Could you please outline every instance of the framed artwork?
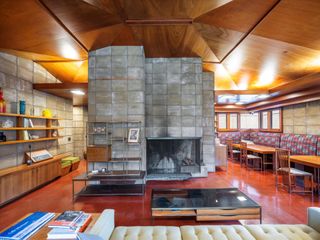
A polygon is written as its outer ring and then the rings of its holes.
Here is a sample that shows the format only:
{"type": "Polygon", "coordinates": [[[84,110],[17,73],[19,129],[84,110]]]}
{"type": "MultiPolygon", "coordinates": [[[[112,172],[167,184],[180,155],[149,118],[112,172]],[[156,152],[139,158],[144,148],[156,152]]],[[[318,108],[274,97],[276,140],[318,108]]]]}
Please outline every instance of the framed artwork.
{"type": "Polygon", "coordinates": [[[129,129],[128,138],[128,142],[135,143],[139,142],[140,129],[138,128],[131,128],[129,129]]]}

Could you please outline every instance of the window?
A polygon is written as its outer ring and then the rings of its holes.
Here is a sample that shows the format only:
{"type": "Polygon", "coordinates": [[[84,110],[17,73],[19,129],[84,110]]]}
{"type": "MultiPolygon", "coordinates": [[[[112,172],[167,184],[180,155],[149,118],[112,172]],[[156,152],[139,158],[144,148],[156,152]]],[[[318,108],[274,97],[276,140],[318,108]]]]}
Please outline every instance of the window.
{"type": "Polygon", "coordinates": [[[218,116],[218,129],[227,129],[227,114],[225,113],[219,113],[218,116]]]}
{"type": "Polygon", "coordinates": [[[264,129],[268,129],[268,112],[262,112],[261,115],[262,115],[261,120],[261,128],[264,129]]]}
{"type": "Polygon", "coordinates": [[[218,125],[218,131],[234,131],[239,129],[238,123],[239,115],[238,113],[218,113],[216,114],[218,122],[217,127],[218,125]]]}
{"type": "Polygon", "coordinates": [[[230,116],[230,124],[229,128],[232,129],[238,129],[238,114],[236,113],[231,113],[230,116]]]}
{"type": "Polygon", "coordinates": [[[271,128],[274,129],[280,129],[280,110],[278,109],[279,110],[275,110],[271,111],[272,118],[271,119],[271,128]]]}
{"type": "Polygon", "coordinates": [[[259,113],[242,113],[240,116],[240,128],[243,129],[259,129],[259,113]]]}
{"type": "Polygon", "coordinates": [[[282,130],[282,113],[281,109],[272,109],[274,110],[265,111],[261,112],[261,130],[265,131],[276,132],[281,132],[282,130]]]}

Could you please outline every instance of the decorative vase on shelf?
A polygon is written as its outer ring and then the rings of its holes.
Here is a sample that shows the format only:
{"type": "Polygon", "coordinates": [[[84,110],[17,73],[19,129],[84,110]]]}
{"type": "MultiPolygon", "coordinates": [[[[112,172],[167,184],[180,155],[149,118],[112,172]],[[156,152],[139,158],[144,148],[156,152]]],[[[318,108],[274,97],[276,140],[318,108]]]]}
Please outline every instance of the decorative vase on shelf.
{"type": "Polygon", "coordinates": [[[3,97],[2,87],[1,89],[0,87],[0,113],[5,113],[6,111],[6,102],[3,97]]]}
{"type": "Polygon", "coordinates": [[[43,117],[52,118],[52,113],[50,109],[44,109],[42,113],[42,115],[43,117]]]}
{"type": "Polygon", "coordinates": [[[26,102],[24,100],[20,100],[19,103],[19,113],[24,115],[26,112],[26,102]]]}

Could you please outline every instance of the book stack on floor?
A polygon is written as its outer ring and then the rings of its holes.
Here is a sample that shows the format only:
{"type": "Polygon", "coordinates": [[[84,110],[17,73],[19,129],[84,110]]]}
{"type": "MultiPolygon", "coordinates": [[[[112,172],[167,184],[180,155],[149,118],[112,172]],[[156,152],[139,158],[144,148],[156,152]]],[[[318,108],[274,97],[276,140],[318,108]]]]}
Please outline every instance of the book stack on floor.
{"type": "Polygon", "coordinates": [[[81,211],[66,211],[61,214],[54,220],[48,224],[48,228],[52,228],[50,232],[49,231],[47,240],[48,239],[56,240],[57,239],[76,239],[78,238],[78,234],[79,232],[83,232],[89,224],[91,222],[92,218],[91,214],[85,213],[81,211]]]}
{"type": "Polygon", "coordinates": [[[52,219],[55,215],[54,213],[42,212],[35,212],[30,215],[8,229],[1,233],[0,234],[0,240],[23,240],[28,238],[35,233],[42,227],[52,219]]]}

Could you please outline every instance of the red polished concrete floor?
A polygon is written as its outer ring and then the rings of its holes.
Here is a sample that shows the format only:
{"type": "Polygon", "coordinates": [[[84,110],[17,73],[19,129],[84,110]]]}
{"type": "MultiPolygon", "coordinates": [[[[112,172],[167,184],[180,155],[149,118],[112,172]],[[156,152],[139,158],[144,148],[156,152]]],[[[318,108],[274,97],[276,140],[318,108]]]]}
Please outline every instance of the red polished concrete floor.
{"type": "MultiPolygon", "coordinates": [[[[82,163],[79,170],[59,179],[32,193],[10,204],[0,208],[0,230],[28,213],[36,211],[42,211],[61,212],[68,209],[81,210],[88,212],[100,212],[104,209],[109,208],[115,209],[116,213],[116,225],[174,225],[200,224],[192,219],[177,219],[155,220],[152,222],[150,215],[150,197],[152,188],[213,188],[236,187],[245,193],[262,206],[263,214],[263,223],[306,223],[306,208],[312,206],[320,206],[318,197],[316,195],[313,201],[310,195],[289,194],[284,190],[277,190],[275,187],[275,179],[271,172],[262,173],[257,171],[247,170],[242,168],[236,163],[229,163],[229,167],[227,172],[221,171],[209,174],[209,178],[201,178],[184,181],[154,181],[148,182],[145,196],[117,196],[95,197],[83,197],[72,203],[71,182],[72,177],[77,175],[84,171],[84,163],[82,163]]],[[[202,223],[201,224],[214,224],[211,222],[202,223]]],[[[235,222],[224,222],[224,224],[230,224],[235,222]]],[[[258,223],[256,220],[251,223],[258,223]]]]}

